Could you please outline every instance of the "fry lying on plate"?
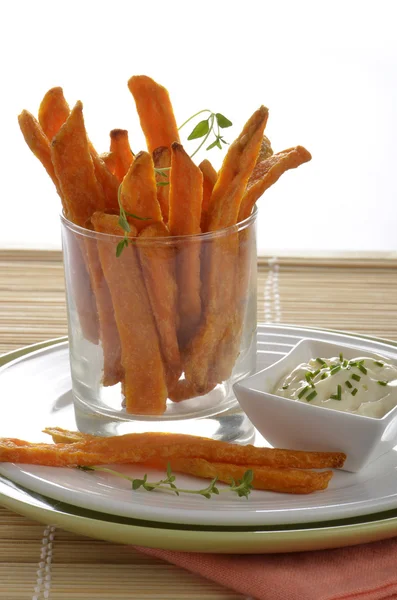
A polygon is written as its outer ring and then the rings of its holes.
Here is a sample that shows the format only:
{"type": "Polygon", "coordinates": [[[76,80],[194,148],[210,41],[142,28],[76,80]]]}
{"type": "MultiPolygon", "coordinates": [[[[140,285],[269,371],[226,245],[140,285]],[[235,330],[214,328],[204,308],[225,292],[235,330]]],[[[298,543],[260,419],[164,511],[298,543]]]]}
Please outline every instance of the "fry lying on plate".
{"type": "Polygon", "coordinates": [[[53,437],[55,444],[32,443],[15,439],[0,438],[0,462],[9,462],[64,467],[88,466],[112,464],[139,464],[163,469],[168,463],[174,471],[205,478],[217,478],[221,481],[228,483],[233,479],[240,479],[248,469],[253,471],[253,488],[286,493],[303,494],[326,489],[333,472],[329,470],[317,472],[309,469],[319,469],[342,468],[346,455],[339,452],[309,452],[255,447],[251,445],[243,446],[196,436],[180,434],[158,433],[127,434],[122,436],[108,437],[97,437],[77,432],[70,432],[57,428],[48,428],[44,431],[53,437]]]}

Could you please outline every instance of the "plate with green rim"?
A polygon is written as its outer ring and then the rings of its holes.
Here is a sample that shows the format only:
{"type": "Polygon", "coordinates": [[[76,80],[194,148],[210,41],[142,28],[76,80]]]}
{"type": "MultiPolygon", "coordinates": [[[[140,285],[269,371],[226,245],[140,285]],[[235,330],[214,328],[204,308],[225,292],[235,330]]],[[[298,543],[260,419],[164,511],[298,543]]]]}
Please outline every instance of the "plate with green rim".
{"type": "MultiPolygon", "coordinates": [[[[3,473],[0,482],[0,503],[8,508],[33,519],[85,535],[116,542],[175,550],[248,553],[300,551],[335,547],[363,543],[397,535],[397,510],[390,510],[343,519],[313,522],[272,523],[234,526],[230,525],[187,524],[122,516],[75,506],[34,491],[28,486],[13,482],[3,473]]],[[[365,345],[371,341],[385,354],[397,352],[397,344],[386,340],[353,334],[281,325],[260,325],[258,340],[258,352],[267,353],[267,360],[275,360],[274,352],[284,354],[289,346],[303,337],[311,337],[315,334],[323,337],[342,335],[360,341],[365,345]],[[267,343],[274,345],[269,352],[267,343]]],[[[14,351],[0,358],[0,365],[8,365],[17,359],[44,348],[65,344],[66,337],[14,351]]],[[[57,425],[73,429],[73,424],[62,420],[64,406],[58,404],[53,418],[58,418],[57,425]]],[[[2,428],[1,435],[11,435],[2,428]]]]}

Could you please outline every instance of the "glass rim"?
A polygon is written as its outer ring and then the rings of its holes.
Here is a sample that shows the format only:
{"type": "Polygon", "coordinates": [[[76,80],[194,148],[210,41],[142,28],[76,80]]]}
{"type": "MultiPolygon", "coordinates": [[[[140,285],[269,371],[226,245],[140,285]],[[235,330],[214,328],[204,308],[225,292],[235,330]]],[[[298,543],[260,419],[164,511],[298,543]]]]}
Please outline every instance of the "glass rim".
{"type": "MultiPolygon", "coordinates": [[[[138,239],[140,243],[146,243],[151,244],[155,243],[172,244],[179,242],[209,241],[215,238],[225,237],[234,233],[238,233],[252,225],[256,221],[258,210],[255,204],[250,216],[235,225],[213,231],[196,234],[177,236],[156,237],[146,238],[128,238],[133,242],[138,239]]],[[[77,234],[83,237],[94,239],[111,240],[123,240],[124,236],[120,235],[97,232],[75,224],[66,217],[63,212],[60,215],[60,219],[63,226],[77,234]]]]}

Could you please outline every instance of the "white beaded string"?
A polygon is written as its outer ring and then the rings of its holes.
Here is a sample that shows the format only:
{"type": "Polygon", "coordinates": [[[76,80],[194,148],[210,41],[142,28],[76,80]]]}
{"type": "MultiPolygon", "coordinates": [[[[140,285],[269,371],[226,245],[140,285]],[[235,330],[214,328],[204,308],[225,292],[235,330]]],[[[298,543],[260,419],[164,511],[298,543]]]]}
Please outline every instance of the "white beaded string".
{"type": "Polygon", "coordinates": [[[51,568],[53,553],[53,547],[55,532],[55,526],[48,525],[44,529],[41,548],[40,560],[37,572],[37,578],[32,600],[50,600],[51,578],[51,568]]]}
{"type": "Polygon", "coordinates": [[[276,256],[268,260],[269,269],[264,288],[264,307],[265,323],[280,323],[282,318],[281,305],[281,301],[279,289],[279,265],[276,256]]]}

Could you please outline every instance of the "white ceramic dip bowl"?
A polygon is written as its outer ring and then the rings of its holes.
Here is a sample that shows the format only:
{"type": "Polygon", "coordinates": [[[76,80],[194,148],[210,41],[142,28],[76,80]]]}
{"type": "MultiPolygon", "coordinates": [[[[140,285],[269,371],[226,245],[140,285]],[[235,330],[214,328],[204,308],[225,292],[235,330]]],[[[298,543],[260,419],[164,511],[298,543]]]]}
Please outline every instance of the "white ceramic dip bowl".
{"type": "Polygon", "coordinates": [[[286,356],[272,365],[240,381],[233,386],[235,394],[243,410],[268,443],[275,447],[290,449],[313,451],[340,451],[348,455],[343,469],[356,472],[393,448],[397,443],[397,405],[380,419],[333,409],[275,395],[274,391],[282,378],[290,373],[299,365],[317,357],[325,358],[338,357],[341,352],[346,360],[351,360],[364,355],[375,360],[385,360],[392,365],[397,366],[396,360],[382,357],[378,354],[349,345],[328,343],[311,339],[304,339],[299,342],[286,356]]]}

